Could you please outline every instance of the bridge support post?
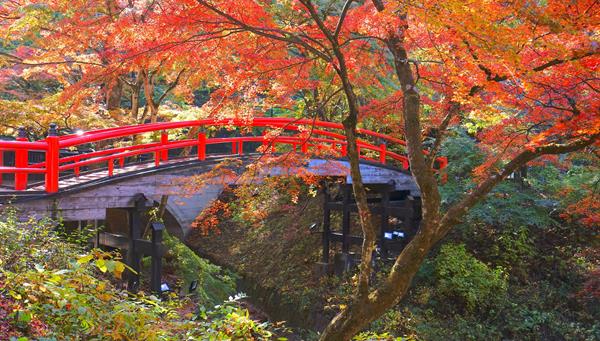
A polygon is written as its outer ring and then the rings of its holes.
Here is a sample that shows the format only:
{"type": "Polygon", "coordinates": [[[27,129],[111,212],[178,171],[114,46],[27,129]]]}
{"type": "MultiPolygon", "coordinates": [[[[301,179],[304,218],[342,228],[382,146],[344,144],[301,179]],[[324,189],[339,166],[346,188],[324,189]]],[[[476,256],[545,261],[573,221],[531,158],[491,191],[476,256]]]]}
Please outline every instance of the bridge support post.
{"type": "Polygon", "coordinates": [[[389,215],[390,197],[390,193],[388,189],[384,189],[382,193],[381,207],[382,211],[381,216],[381,222],[379,242],[379,246],[380,252],[382,257],[387,257],[387,250],[385,234],[389,229],[389,215]]]}
{"type": "Polygon", "coordinates": [[[323,206],[323,221],[322,250],[322,258],[321,262],[325,264],[329,263],[330,244],[331,222],[331,211],[328,203],[332,200],[328,189],[326,183],[324,183],[323,186],[324,203],[323,206]]]}
{"type": "MultiPolygon", "coordinates": [[[[17,149],[15,152],[15,167],[20,168],[26,168],[28,165],[28,150],[24,149],[17,149]]],[[[15,190],[25,190],[27,187],[28,177],[28,173],[18,172],[15,175],[15,190]]],[[[24,142],[28,141],[26,134],[25,128],[19,126],[17,141],[24,142]]]]}
{"type": "Polygon", "coordinates": [[[135,201],[134,207],[129,210],[129,242],[127,254],[127,263],[135,272],[128,271],[128,283],[127,287],[129,291],[136,292],[139,288],[140,258],[140,254],[136,247],[136,240],[141,238],[142,230],[142,223],[141,214],[146,209],[145,204],[145,198],[141,194],[135,201]]]}
{"type": "Polygon", "coordinates": [[[350,207],[351,185],[347,184],[343,186],[342,209],[342,253],[348,254],[350,250],[350,222],[351,214],[350,207]]]}
{"type": "Polygon", "coordinates": [[[46,159],[46,191],[49,193],[54,193],[58,192],[59,186],[59,141],[57,128],[56,124],[52,123],[46,139],[47,144],[46,159]]]}
{"type": "Polygon", "coordinates": [[[151,242],[152,244],[151,267],[150,286],[152,291],[156,293],[161,293],[162,257],[162,249],[161,249],[163,237],[163,232],[165,228],[164,223],[155,222],[151,224],[152,232],[151,242]]]}

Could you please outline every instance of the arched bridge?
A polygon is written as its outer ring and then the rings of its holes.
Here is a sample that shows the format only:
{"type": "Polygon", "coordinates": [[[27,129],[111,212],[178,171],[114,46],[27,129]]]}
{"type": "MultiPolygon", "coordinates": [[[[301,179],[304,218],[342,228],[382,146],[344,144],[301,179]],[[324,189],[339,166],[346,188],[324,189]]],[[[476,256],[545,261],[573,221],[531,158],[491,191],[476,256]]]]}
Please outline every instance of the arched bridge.
{"type": "MultiPolygon", "coordinates": [[[[14,141],[0,141],[0,195],[0,204],[11,202],[27,213],[41,215],[59,215],[66,220],[104,219],[106,208],[132,207],[135,194],[141,193],[151,200],[159,200],[161,195],[170,195],[167,209],[185,233],[194,219],[222,190],[217,184],[193,195],[177,195],[185,191],[185,182],[180,180],[189,176],[207,172],[221,161],[235,157],[247,165],[266,153],[292,153],[305,154],[308,161],[306,168],[313,173],[326,176],[344,176],[351,182],[348,172],[347,145],[341,124],[305,119],[281,118],[255,118],[251,120],[229,119],[209,119],[179,122],[164,122],[104,129],[59,136],[56,126],[52,126],[46,138],[39,141],[28,141],[23,133],[14,141]],[[218,136],[224,129],[235,131],[237,136],[218,136]]],[[[359,149],[364,183],[393,183],[395,188],[417,194],[418,189],[408,172],[409,162],[404,153],[405,141],[381,133],[359,129],[359,149]]],[[[443,169],[447,163],[446,158],[438,158],[436,168],[443,169]]],[[[282,173],[283,169],[272,169],[271,173],[282,173]]]]}

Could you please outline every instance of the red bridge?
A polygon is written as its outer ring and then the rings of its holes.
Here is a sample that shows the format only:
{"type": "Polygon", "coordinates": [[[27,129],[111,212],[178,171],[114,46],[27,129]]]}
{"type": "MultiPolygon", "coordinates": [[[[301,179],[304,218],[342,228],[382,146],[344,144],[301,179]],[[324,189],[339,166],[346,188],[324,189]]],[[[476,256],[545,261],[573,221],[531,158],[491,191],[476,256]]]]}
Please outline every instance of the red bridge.
{"type": "MultiPolygon", "coordinates": [[[[30,142],[23,136],[18,137],[16,141],[0,141],[0,175],[5,173],[14,174],[14,183],[10,184],[17,193],[21,191],[44,191],[48,193],[56,193],[62,189],[64,179],[78,179],[85,168],[91,167],[97,172],[102,170],[111,178],[115,173],[115,168],[125,168],[133,157],[151,154],[153,166],[190,160],[189,156],[169,160],[169,150],[195,149],[194,158],[200,161],[212,156],[207,154],[207,145],[231,145],[231,155],[242,155],[249,152],[248,145],[264,145],[266,149],[276,152],[285,144],[289,150],[299,151],[303,153],[326,149],[334,156],[342,158],[346,156],[347,145],[341,124],[314,120],[286,118],[256,118],[249,121],[234,119],[209,119],[190,121],[146,124],[97,130],[62,136],[58,136],[57,127],[53,124],[45,140],[30,142]],[[214,127],[242,128],[250,131],[254,128],[262,128],[262,136],[215,137],[210,138],[203,131],[214,127]],[[2,157],[5,151],[15,151],[14,166],[5,166],[2,157]],[[45,154],[44,161],[29,163],[29,151],[45,154]],[[31,183],[28,176],[33,174],[42,174],[46,180],[42,183],[31,183]],[[155,142],[139,142],[143,133],[155,133],[155,142]],[[170,137],[183,129],[189,130],[184,134],[186,138],[172,141],[170,137]],[[82,150],[85,145],[95,145],[96,150],[82,150]],[[63,155],[70,150],[79,150],[73,155],[63,155]],[[190,140],[190,131],[200,131],[190,140]]],[[[358,143],[361,159],[382,165],[408,170],[410,161],[403,153],[405,141],[387,135],[363,129],[358,129],[361,138],[358,143]]],[[[438,157],[437,167],[442,170],[447,164],[447,159],[438,157]]],[[[87,180],[81,179],[74,181],[80,183],[87,180]]],[[[4,191],[9,190],[4,184],[4,191]]]]}
{"type": "MultiPolygon", "coordinates": [[[[236,158],[247,164],[255,161],[265,153],[295,152],[305,154],[299,161],[306,161],[305,167],[314,174],[345,178],[346,182],[324,181],[321,192],[324,196],[323,205],[322,238],[323,250],[320,265],[330,273],[330,252],[338,244],[342,253],[336,254],[333,264],[341,264],[338,269],[348,269],[355,261],[351,255],[352,245],[362,245],[362,238],[351,222],[351,214],[358,212],[351,192],[352,178],[348,176],[347,145],[341,124],[303,119],[281,118],[257,118],[250,121],[212,119],[127,126],[59,136],[56,125],[52,125],[47,138],[30,143],[21,129],[17,141],[0,141],[0,156],[14,157],[14,164],[0,160],[0,175],[7,173],[6,182],[0,189],[0,205],[11,201],[22,219],[56,218],[71,226],[104,226],[105,230],[96,234],[94,245],[127,250],[127,264],[138,271],[140,255],[153,255],[153,264],[160,264],[160,246],[143,238],[142,229],[147,210],[164,202],[164,226],[174,235],[186,240],[204,210],[223,194],[227,184],[210,184],[201,190],[190,190],[190,176],[205,174],[214,179],[220,176],[207,173],[224,160],[236,158]],[[242,136],[212,137],[208,131],[236,127],[242,136]],[[341,227],[332,226],[331,213],[341,211],[341,227]]],[[[361,129],[359,133],[360,166],[364,183],[371,189],[369,204],[374,214],[379,215],[381,227],[377,242],[382,258],[389,252],[398,252],[418,229],[421,213],[418,187],[409,173],[404,141],[383,134],[361,129]]],[[[153,289],[160,281],[160,265],[152,265],[153,289]]],[[[277,165],[265,174],[280,174],[284,167],[277,165]]],[[[447,164],[446,158],[438,158],[436,168],[443,169],[447,164]]],[[[132,286],[140,279],[134,276],[129,279],[132,286]]]]}

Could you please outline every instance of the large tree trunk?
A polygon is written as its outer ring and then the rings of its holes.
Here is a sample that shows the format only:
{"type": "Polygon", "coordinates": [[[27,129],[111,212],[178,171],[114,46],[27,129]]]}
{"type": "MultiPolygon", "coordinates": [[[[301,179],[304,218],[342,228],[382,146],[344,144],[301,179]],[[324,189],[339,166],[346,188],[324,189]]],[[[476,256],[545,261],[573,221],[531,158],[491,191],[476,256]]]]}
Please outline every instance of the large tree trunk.
{"type": "MultiPolygon", "coordinates": [[[[396,260],[391,272],[382,287],[365,297],[358,296],[348,307],[335,317],[322,334],[321,340],[335,341],[348,340],[374,320],[396,304],[406,293],[414,276],[428,253],[439,239],[438,235],[440,218],[439,211],[441,201],[435,176],[422,152],[422,141],[420,121],[420,99],[415,87],[414,78],[408,62],[408,57],[402,43],[402,28],[390,35],[388,42],[388,47],[394,56],[395,70],[402,87],[404,98],[403,115],[407,145],[412,174],[421,190],[422,206],[423,215],[421,225],[415,237],[406,247],[396,260]]],[[[374,250],[363,244],[363,255],[369,250],[374,250]]],[[[365,235],[365,240],[372,239],[374,248],[375,237],[365,235]]],[[[351,136],[347,133],[350,147],[351,136]]],[[[370,232],[368,228],[363,232],[370,232]]],[[[363,271],[361,267],[361,276],[363,271]]]]}
{"type": "Polygon", "coordinates": [[[384,314],[388,310],[398,303],[408,290],[411,282],[428,252],[437,240],[431,234],[424,231],[430,231],[433,229],[420,229],[417,234],[413,239],[405,248],[397,259],[390,274],[383,284],[375,291],[371,293],[366,301],[354,301],[350,304],[331,321],[321,336],[321,340],[332,341],[343,341],[350,340],[355,335],[365,328],[373,321],[384,314]]]}

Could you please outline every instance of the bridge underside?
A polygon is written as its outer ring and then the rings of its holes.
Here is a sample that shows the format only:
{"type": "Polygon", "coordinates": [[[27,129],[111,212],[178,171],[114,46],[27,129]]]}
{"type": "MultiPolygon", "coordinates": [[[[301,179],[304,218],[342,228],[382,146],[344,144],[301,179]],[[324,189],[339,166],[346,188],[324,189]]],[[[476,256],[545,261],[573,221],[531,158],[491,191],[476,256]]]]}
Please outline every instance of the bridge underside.
{"type": "MultiPolygon", "coordinates": [[[[171,226],[170,230],[176,229],[179,236],[184,237],[188,234],[195,219],[223,190],[224,184],[216,181],[212,184],[207,185],[198,193],[190,193],[185,180],[191,176],[207,173],[216,165],[229,159],[241,159],[243,165],[248,165],[260,157],[256,154],[234,157],[230,156],[213,156],[202,161],[195,159],[174,159],[156,168],[153,163],[148,163],[126,166],[120,169],[115,169],[112,177],[108,177],[108,170],[101,170],[82,175],[77,178],[73,177],[61,179],[61,190],[54,194],[45,194],[42,187],[33,187],[26,191],[18,192],[0,189],[0,207],[10,202],[19,209],[21,217],[49,217],[60,218],[64,221],[81,221],[106,220],[107,209],[133,207],[136,194],[143,194],[150,203],[160,202],[162,196],[169,195],[167,206],[168,216],[177,226],[171,226]]],[[[413,196],[419,196],[419,191],[412,177],[404,171],[365,161],[361,163],[361,170],[365,184],[390,184],[398,191],[407,191],[413,196]]],[[[311,173],[324,176],[345,177],[347,183],[351,183],[348,161],[343,159],[335,160],[311,159],[306,168],[311,173]]],[[[289,169],[275,167],[270,169],[264,175],[275,176],[290,173],[289,169]]]]}

